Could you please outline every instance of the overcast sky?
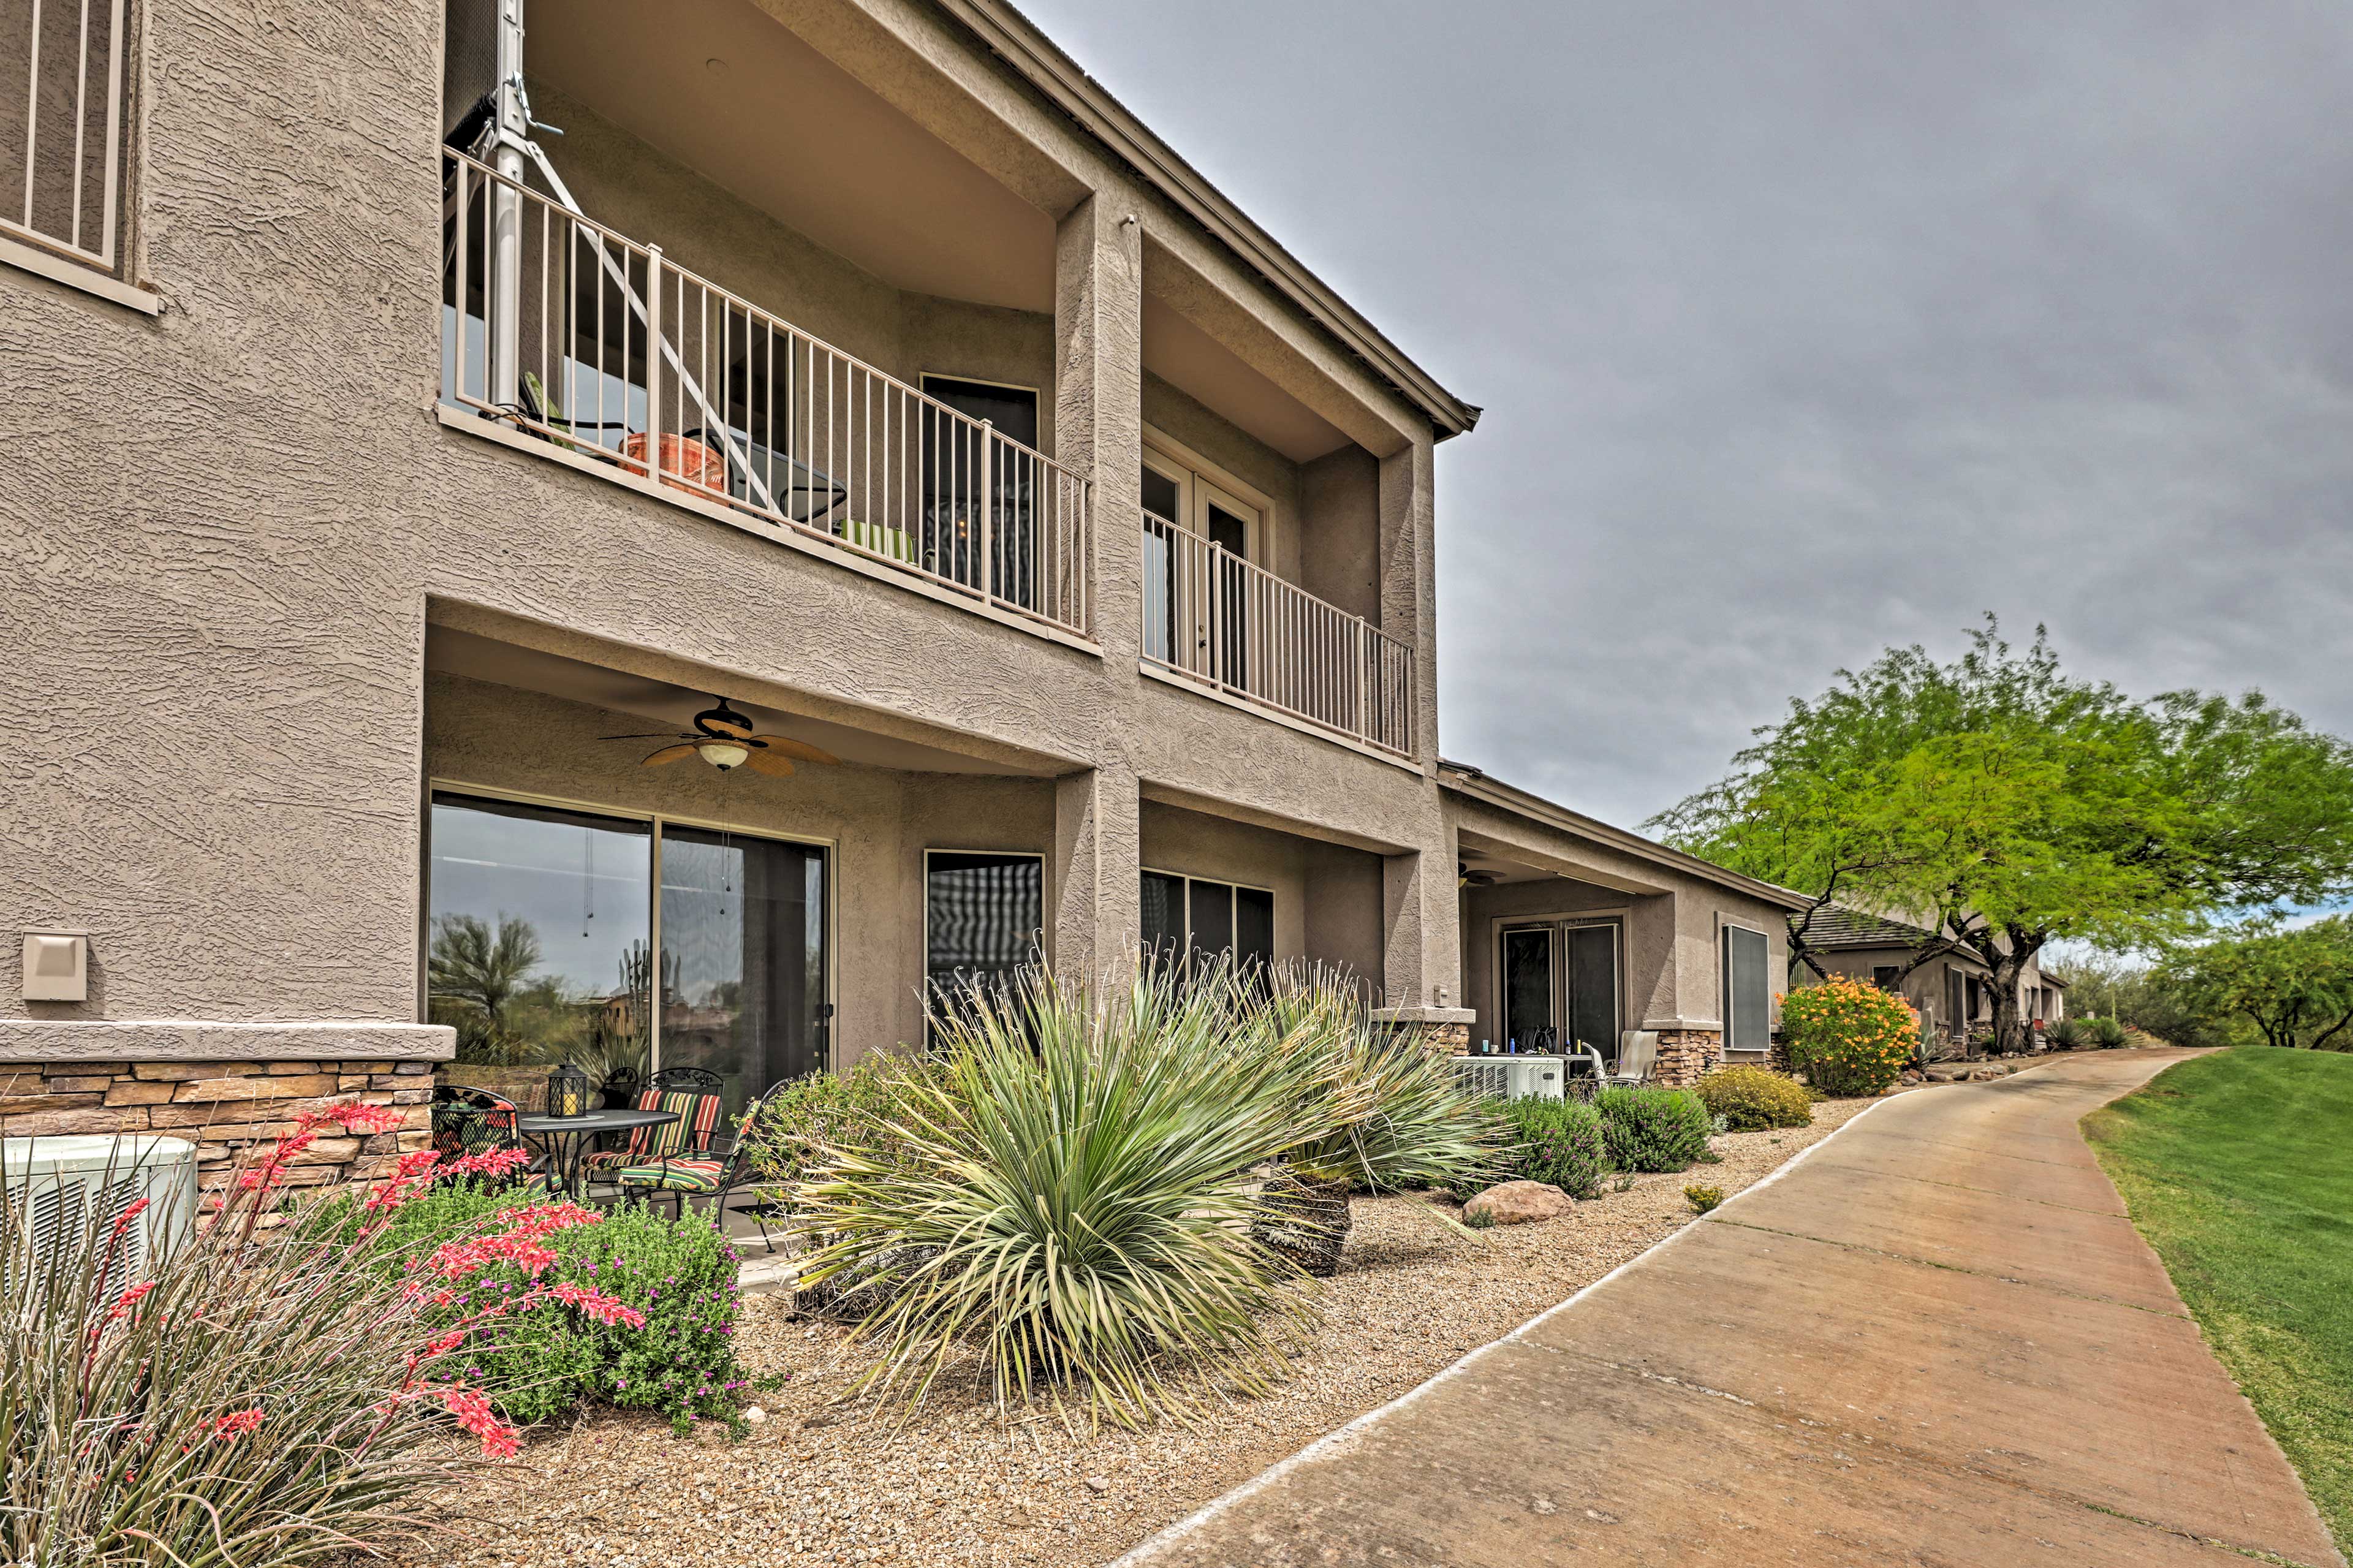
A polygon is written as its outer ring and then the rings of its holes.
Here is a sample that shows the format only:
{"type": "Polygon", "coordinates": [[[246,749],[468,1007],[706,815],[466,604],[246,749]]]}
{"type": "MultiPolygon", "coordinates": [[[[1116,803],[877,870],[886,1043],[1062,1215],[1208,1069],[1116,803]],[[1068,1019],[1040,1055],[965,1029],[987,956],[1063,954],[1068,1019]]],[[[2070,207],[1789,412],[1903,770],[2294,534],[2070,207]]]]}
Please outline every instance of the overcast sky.
{"type": "Polygon", "coordinates": [[[2025,640],[2046,620],[2068,664],[2133,690],[2258,686],[2330,730],[2353,731],[2353,9],[2338,0],[1670,3],[1477,0],[1020,0],[1027,11],[1128,106],[1484,418],[1440,452],[1439,500],[1443,750],[1530,788],[1629,826],[1716,776],[1753,727],[1893,641],[1949,653],[1987,608],[2025,640]]]}

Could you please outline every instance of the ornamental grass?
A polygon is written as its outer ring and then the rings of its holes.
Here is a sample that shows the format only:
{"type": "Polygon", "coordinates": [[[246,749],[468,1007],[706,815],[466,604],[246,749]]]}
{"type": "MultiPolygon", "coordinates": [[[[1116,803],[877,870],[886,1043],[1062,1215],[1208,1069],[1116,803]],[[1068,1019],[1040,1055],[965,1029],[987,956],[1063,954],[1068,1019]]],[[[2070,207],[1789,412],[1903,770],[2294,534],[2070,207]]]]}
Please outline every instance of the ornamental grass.
{"type": "Polygon", "coordinates": [[[493,1224],[413,1242],[387,1267],[390,1214],[439,1179],[501,1174],[517,1156],[499,1152],[441,1164],[429,1151],[409,1155],[364,1198],[356,1227],[321,1206],[291,1212],[282,1187],[289,1160],[323,1132],[375,1134],[395,1124],[386,1109],[342,1100],[304,1112],[276,1148],[216,1181],[197,1216],[178,1216],[177,1240],[132,1263],[126,1240],[143,1202],[120,1219],[18,1179],[0,1184],[0,1260],[11,1309],[0,1318],[0,1562],[262,1568],[372,1547],[406,1521],[411,1501],[474,1465],[513,1456],[519,1437],[471,1381],[442,1377],[485,1323],[518,1313],[554,1310],[604,1323],[628,1322],[638,1314],[589,1288],[538,1286],[553,1235],[599,1217],[566,1204],[501,1210],[493,1224]],[[515,1266],[533,1284],[491,1308],[451,1315],[468,1280],[491,1263],[515,1266]],[[452,1447],[459,1433],[472,1435],[480,1458],[452,1447]]]}

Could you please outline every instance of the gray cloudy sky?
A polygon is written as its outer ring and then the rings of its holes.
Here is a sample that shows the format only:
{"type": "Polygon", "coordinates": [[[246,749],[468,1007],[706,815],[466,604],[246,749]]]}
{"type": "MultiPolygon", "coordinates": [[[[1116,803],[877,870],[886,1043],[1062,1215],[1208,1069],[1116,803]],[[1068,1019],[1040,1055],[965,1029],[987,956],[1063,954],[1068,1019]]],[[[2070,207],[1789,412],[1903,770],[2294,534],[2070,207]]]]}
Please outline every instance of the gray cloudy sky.
{"type": "Polygon", "coordinates": [[[1345,0],[1022,0],[1029,13],[1131,108],[1459,395],[1487,408],[1478,431],[1440,449],[1443,748],[1540,792],[1630,825],[1716,775],[1752,727],[1893,640],[1949,652],[1985,608],[2024,638],[2046,620],[2070,664],[2134,690],[2259,686],[2328,729],[2353,733],[2353,10],[2337,0],[1658,3],[1345,0]]]}

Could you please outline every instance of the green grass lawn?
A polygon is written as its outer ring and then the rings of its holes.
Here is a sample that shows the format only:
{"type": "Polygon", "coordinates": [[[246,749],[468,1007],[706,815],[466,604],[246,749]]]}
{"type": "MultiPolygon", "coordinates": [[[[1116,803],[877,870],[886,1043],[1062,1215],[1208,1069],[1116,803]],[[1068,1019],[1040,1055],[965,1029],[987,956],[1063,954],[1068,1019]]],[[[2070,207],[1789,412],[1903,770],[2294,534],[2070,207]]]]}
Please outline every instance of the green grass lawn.
{"type": "Polygon", "coordinates": [[[2353,1055],[2246,1047],[2179,1063],[2131,1095],[2084,1118],[2083,1130],[2218,1354],[2295,1467],[2341,1548],[2353,1557],[2353,1055]]]}

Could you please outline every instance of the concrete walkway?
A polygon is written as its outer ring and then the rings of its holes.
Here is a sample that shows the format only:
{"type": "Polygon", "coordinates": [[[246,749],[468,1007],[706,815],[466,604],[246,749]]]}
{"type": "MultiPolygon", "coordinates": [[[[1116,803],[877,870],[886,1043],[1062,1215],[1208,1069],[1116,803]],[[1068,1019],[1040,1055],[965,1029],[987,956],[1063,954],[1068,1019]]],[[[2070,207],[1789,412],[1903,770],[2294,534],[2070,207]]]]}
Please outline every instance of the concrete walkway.
{"type": "Polygon", "coordinates": [[[2294,1473],[2216,1361],[2076,1130],[2077,1119],[2188,1053],[2152,1051],[2067,1057],[2001,1082],[1927,1089],[1880,1103],[1775,1179],[1404,1399],[1331,1436],[1121,1560],[1133,1568],[1533,1567],[1542,1564],[2066,1565],[2342,1564],[2294,1473]]]}

